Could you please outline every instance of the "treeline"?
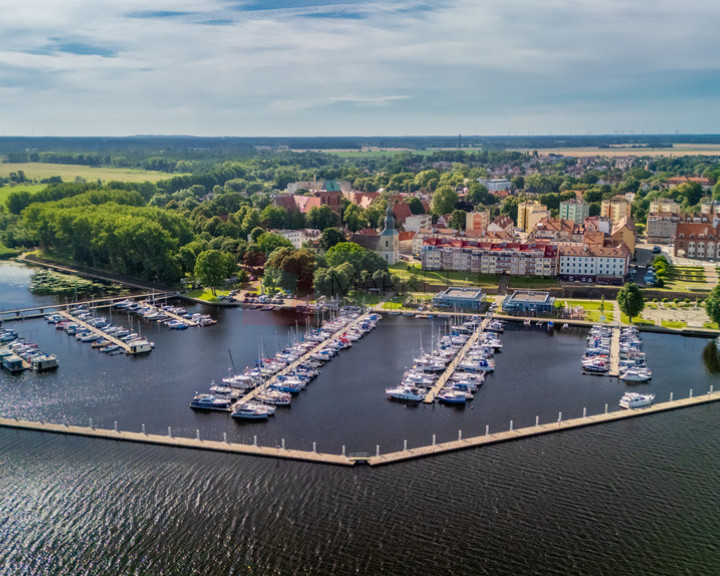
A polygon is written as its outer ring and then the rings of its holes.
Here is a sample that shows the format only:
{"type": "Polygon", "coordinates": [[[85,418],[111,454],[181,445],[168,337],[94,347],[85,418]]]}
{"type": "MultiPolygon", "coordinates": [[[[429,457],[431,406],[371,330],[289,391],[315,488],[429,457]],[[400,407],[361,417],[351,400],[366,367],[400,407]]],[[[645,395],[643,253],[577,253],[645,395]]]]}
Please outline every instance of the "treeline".
{"type": "Polygon", "coordinates": [[[30,241],[44,249],[76,263],[106,269],[118,274],[127,275],[151,281],[177,282],[184,272],[178,249],[194,239],[191,222],[186,218],[173,212],[152,207],[142,206],[142,199],[138,192],[95,190],[55,201],[31,203],[22,213],[22,220],[30,241]]]}

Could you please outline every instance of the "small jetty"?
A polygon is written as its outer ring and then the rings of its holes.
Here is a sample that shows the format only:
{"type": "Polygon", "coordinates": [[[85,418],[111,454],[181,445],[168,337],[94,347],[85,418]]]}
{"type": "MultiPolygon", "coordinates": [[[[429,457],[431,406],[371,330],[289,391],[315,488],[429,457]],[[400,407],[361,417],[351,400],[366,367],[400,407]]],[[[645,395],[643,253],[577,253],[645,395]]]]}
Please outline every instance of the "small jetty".
{"type": "Polygon", "coordinates": [[[478,339],[480,335],[488,325],[491,319],[486,317],[482,321],[479,327],[474,330],[468,340],[455,357],[448,365],[446,369],[425,396],[423,402],[429,404],[433,403],[438,393],[444,388],[462,360],[478,339]]]}
{"type": "Polygon", "coordinates": [[[65,311],[59,311],[58,314],[64,317],[68,320],[81,326],[85,329],[98,335],[102,338],[118,346],[125,351],[126,354],[130,355],[135,354],[134,348],[129,344],[105,332],[101,329],[96,327],[65,311]]]}
{"type": "Polygon", "coordinates": [[[340,454],[320,453],[314,449],[308,450],[286,449],[284,440],[280,446],[270,447],[258,446],[255,439],[252,444],[232,443],[226,441],[226,436],[220,441],[200,439],[199,430],[194,438],[174,437],[170,428],[167,435],[153,434],[99,428],[23,420],[12,418],[0,417],[0,427],[37,431],[102,439],[150,444],[181,448],[187,448],[335,465],[350,466],[363,462],[373,466],[380,466],[515,440],[607,423],[720,401],[720,391],[713,391],[712,386],[706,394],[692,396],[692,389],[688,398],[674,400],[672,394],[669,401],[641,408],[615,411],[565,420],[559,419],[555,422],[515,429],[511,425],[508,430],[466,438],[459,431],[457,440],[418,447],[384,454],[380,454],[380,446],[376,447],[375,456],[361,457],[346,454],[344,447],[340,454]]]}
{"type": "Polygon", "coordinates": [[[609,355],[610,363],[609,370],[606,375],[613,377],[618,377],[620,370],[620,327],[615,325],[612,329],[612,333],[610,347],[610,357],[609,355]]]}
{"type": "Polygon", "coordinates": [[[277,383],[280,378],[295,371],[297,367],[310,359],[315,354],[324,348],[330,342],[336,339],[356,325],[360,324],[370,319],[372,313],[365,313],[345,324],[341,328],[334,332],[327,338],[317,344],[296,360],[283,368],[261,385],[250,391],[239,400],[241,403],[254,400],[257,395],[267,390],[277,383]]]}

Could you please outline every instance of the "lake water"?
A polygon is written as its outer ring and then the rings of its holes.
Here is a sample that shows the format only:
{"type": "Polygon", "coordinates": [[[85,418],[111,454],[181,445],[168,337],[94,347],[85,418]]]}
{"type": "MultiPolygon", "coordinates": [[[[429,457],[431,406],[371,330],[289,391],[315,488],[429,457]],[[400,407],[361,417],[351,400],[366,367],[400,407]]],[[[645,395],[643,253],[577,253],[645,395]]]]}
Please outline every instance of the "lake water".
{"type": "MultiPolygon", "coordinates": [[[[357,467],[349,469],[0,429],[0,512],[2,519],[1,574],[604,574],[718,574],[720,550],[715,538],[720,522],[713,495],[720,477],[718,407],[710,405],[376,469],[357,467]]],[[[576,329],[554,332],[515,325],[503,334],[504,351],[496,356],[496,369],[468,407],[406,406],[384,400],[383,388],[395,384],[422,344],[427,349],[439,324],[402,317],[385,317],[375,330],[330,362],[293,404],[266,423],[239,423],[223,414],[198,414],[187,407],[192,395],[226,374],[232,358],[238,369],[254,361],[260,343],[269,356],[286,343],[305,318],[264,312],[213,309],[218,325],[176,332],[145,322],[140,329],[158,344],[146,358],[107,357],[40,320],[12,324],[22,335],[59,356],[60,370],[51,374],[0,375],[1,414],[8,416],[102,426],[165,433],[221,439],[248,442],[256,435],[260,444],[309,449],[314,441],[322,452],[369,452],[398,450],[406,439],[410,446],[454,439],[461,428],[464,436],[521,426],[550,421],[604,410],[605,402],[613,409],[628,385],[609,378],[581,376],[579,366],[586,330],[576,329]]],[[[644,333],[645,347],[654,376],[652,383],[631,388],[655,393],[659,401],[718,386],[717,363],[705,340],[644,333]]],[[[0,264],[0,291],[9,277],[23,306],[36,301],[7,270],[8,264],[0,264]]],[[[130,324],[126,314],[117,322],[130,324]]]]}

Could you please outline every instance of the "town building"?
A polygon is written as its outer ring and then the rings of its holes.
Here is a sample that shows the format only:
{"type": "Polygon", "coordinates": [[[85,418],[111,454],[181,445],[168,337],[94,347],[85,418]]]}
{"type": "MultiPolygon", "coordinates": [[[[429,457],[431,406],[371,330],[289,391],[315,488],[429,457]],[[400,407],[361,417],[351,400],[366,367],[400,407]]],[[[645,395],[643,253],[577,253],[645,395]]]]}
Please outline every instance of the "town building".
{"type": "Polygon", "coordinates": [[[581,242],[583,237],[584,232],[583,228],[571,220],[555,219],[547,218],[538,223],[531,235],[534,240],[548,240],[556,243],[569,242],[581,242]]]}
{"type": "Polygon", "coordinates": [[[557,248],[544,244],[525,244],[506,242],[483,242],[458,238],[450,239],[433,237],[424,239],[421,252],[422,269],[429,270],[465,271],[482,274],[502,274],[551,277],[556,275],[557,248]]]}
{"type": "Polygon", "coordinates": [[[428,214],[422,214],[409,216],[405,219],[404,227],[405,231],[418,233],[421,230],[430,229],[432,225],[432,216],[428,214]]]}
{"type": "Polygon", "coordinates": [[[678,223],[681,219],[676,212],[655,212],[648,214],[646,225],[646,234],[648,242],[653,243],[668,243],[676,236],[678,223]]]}
{"type": "Polygon", "coordinates": [[[626,216],[613,224],[610,234],[610,238],[615,245],[622,243],[627,247],[632,255],[635,251],[635,246],[637,237],[637,233],[634,221],[630,218],[626,216]]]}
{"type": "Polygon", "coordinates": [[[487,226],[487,231],[492,232],[504,232],[512,235],[514,231],[514,223],[512,219],[509,215],[504,214],[499,216],[492,222],[487,226]]]}
{"type": "Polygon", "coordinates": [[[631,216],[631,202],[627,200],[624,195],[617,195],[610,199],[603,199],[601,203],[601,216],[609,218],[613,222],[619,222],[622,218],[631,216]]]}
{"type": "Polygon", "coordinates": [[[525,201],[518,203],[517,227],[522,230],[526,231],[530,231],[534,229],[538,222],[551,216],[546,206],[536,201],[525,201]]]}
{"type": "Polygon", "coordinates": [[[662,212],[669,213],[679,213],[680,209],[680,204],[669,198],[659,198],[650,202],[648,210],[649,213],[658,213],[662,212]]]}
{"type": "Polygon", "coordinates": [[[582,200],[574,199],[564,201],[559,204],[559,218],[563,220],[570,220],[579,225],[583,224],[585,218],[590,216],[590,204],[582,200]]]}
{"type": "Polygon", "coordinates": [[[585,282],[605,284],[622,284],[626,278],[631,255],[628,247],[623,244],[616,246],[585,245],[563,245],[558,248],[559,260],[559,277],[562,282],[585,282]]]}
{"type": "Polygon", "coordinates": [[[490,223],[490,214],[488,210],[482,210],[484,211],[468,212],[466,215],[466,232],[474,233],[481,235],[486,231],[490,223]]]}
{"type": "Polygon", "coordinates": [[[434,306],[446,308],[479,311],[482,307],[482,303],[485,297],[482,291],[476,288],[462,287],[451,287],[434,296],[432,300],[434,306]]]}
{"type": "Polygon", "coordinates": [[[398,232],[395,227],[395,220],[393,214],[392,207],[388,205],[385,218],[383,230],[379,233],[372,229],[364,229],[357,232],[351,237],[351,241],[363,247],[376,253],[384,259],[390,265],[397,263],[399,259],[399,248],[400,238],[398,232]]]}
{"type": "Polygon", "coordinates": [[[535,291],[514,291],[513,294],[506,295],[502,303],[502,311],[511,314],[531,313],[538,314],[552,314],[555,310],[555,298],[550,296],[549,292],[535,291]]]}
{"type": "Polygon", "coordinates": [[[705,259],[715,259],[718,255],[718,241],[719,235],[718,226],[714,226],[712,222],[707,222],[689,220],[678,222],[677,226],[674,250],[674,255],[683,257],[705,259]]]}
{"type": "Polygon", "coordinates": [[[493,193],[496,192],[509,192],[512,187],[510,180],[503,178],[491,178],[493,179],[478,178],[477,181],[485,186],[489,192],[493,193]]]}
{"type": "Polygon", "coordinates": [[[283,194],[276,196],[273,200],[274,205],[290,210],[297,210],[304,214],[308,213],[315,207],[319,208],[326,205],[331,208],[333,212],[340,215],[341,211],[341,206],[342,192],[338,191],[313,191],[306,194],[308,195],[288,194],[283,194]]]}
{"type": "Polygon", "coordinates": [[[314,242],[319,239],[322,231],[315,229],[300,229],[294,230],[274,229],[269,231],[287,239],[290,241],[294,248],[299,249],[307,242],[314,242]]]}

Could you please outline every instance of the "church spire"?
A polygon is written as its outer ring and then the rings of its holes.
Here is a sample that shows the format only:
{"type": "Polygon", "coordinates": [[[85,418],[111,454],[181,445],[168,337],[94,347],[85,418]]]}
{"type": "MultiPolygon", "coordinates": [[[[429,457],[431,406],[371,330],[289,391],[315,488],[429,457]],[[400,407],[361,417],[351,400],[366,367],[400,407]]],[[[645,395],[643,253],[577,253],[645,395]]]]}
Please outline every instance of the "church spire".
{"type": "Polygon", "coordinates": [[[388,204],[385,217],[384,224],[385,226],[383,231],[391,230],[395,230],[395,221],[393,212],[391,204],[388,204]]]}

